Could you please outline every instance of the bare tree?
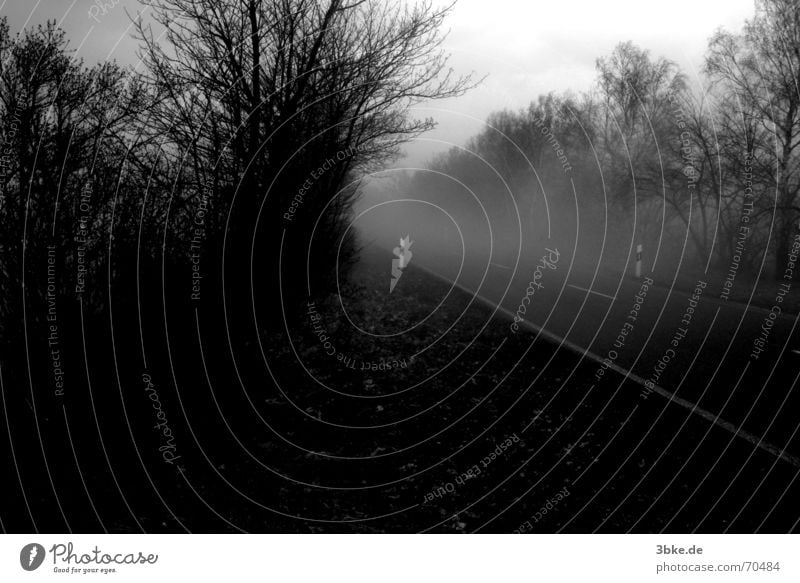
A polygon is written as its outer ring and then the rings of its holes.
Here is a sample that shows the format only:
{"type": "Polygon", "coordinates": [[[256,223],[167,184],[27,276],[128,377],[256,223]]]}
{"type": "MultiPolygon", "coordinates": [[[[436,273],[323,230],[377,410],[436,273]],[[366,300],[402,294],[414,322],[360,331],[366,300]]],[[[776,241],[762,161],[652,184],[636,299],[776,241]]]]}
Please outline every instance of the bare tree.
{"type": "Polygon", "coordinates": [[[758,0],[756,17],[746,23],[743,33],[737,35],[725,32],[718,32],[710,43],[707,66],[708,73],[723,90],[736,99],[728,105],[737,108],[733,114],[744,121],[728,124],[732,132],[731,139],[741,151],[739,159],[752,155],[753,174],[757,182],[770,188],[773,194],[763,193],[757,204],[773,213],[775,277],[782,279],[800,207],[798,200],[800,189],[800,95],[798,89],[798,76],[800,69],[800,6],[792,0],[758,0]]]}
{"type": "Polygon", "coordinates": [[[598,100],[601,105],[596,123],[601,160],[613,198],[630,211],[634,206],[634,190],[638,201],[653,197],[661,198],[663,192],[658,147],[669,130],[670,116],[670,96],[683,92],[685,85],[684,79],[674,63],[663,58],[652,60],[647,52],[627,41],[617,46],[610,57],[597,59],[598,81],[598,100]]]}
{"type": "Polygon", "coordinates": [[[422,100],[459,95],[471,85],[467,78],[454,78],[447,68],[440,28],[451,7],[434,9],[430,1],[412,6],[367,0],[155,0],[149,3],[162,34],[156,37],[151,26],[137,20],[138,34],[149,80],[158,96],[150,131],[166,138],[162,151],[168,158],[176,190],[177,211],[185,204],[190,214],[201,196],[208,196],[215,217],[228,220],[230,249],[236,247],[236,233],[242,234],[241,246],[230,258],[247,257],[253,233],[259,232],[258,247],[278,249],[284,231],[289,244],[283,246],[298,258],[285,263],[302,267],[312,233],[321,246],[311,257],[320,264],[309,271],[326,280],[356,192],[342,187],[358,173],[395,155],[399,144],[432,127],[433,121],[413,119],[409,107],[422,100]]]}
{"type": "MultiPolygon", "coordinates": [[[[103,257],[107,255],[107,242],[112,230],[111,208],[116,198],[120,205],[131,203],[137,196],[130,182],[122,179],[125,159],[131,152],[132,123],[146,106],[148,100],[136,79],[112,62],[88,68],[70,55],[64,33],[52,22],[11,36],[6,18],[0,20],[0,124],[2,164],[0,171],[0,220],[4,226],[0,234],[0,318],[3,340],[12,340],[21,325],[22,302],[42,303],[48,288],[46,277],[48,264],[59,272],[52,285],[59,295],[81,293],[80,279],[92,281],[103,257]],[[46,249],[48,245],[59,252],[51,264],[46,249]]],[[[86,309],[96,309],[103,290],[86,286],[86,309]]],[[[44,311],[33,309],[28,314],[29,323],[44,319],[44,311]]]]}

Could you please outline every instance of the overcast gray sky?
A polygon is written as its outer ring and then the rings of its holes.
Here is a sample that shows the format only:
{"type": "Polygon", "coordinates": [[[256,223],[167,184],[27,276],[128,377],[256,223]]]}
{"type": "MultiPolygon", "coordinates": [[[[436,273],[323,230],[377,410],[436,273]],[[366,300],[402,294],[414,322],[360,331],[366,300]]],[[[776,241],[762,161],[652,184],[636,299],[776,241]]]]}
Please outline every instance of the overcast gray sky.
{"type": "Polygon", "coordinates": [[[459,72],[475,71],[479,76],[490,75],[483,85],[461,98],[438,102],[420,110],[420,116],[433,115],[440,126],[412,149],[404,164],[412,166],[424,160],[430,152],[446,148],[434,140],[462,142],[479,131],[489,112],[505,108],[521,109],[541,94],[571,90],[576,93],[589,89],[595,78],[595,59],[609,54],[618,43],[630,40],[657,56],[663,56],[677,62],[693,83],[698,83],[708,38],[720,27],[739,31],[745,20],[754,14],[754,0],[672,0],[668,2],[647,0],[559,0],[555,1],[485,0],[460,0],[452,15],[447,47],[452,54],[452,66],[459,72]]]}
{"type": "MultiPolygon", "coordinates": [[[[754,0],[672,0],[668,2],[647,0],[531,0],[459,0],[448,22],[450,32],[445,48],[452,53],[452,65],[457,73],[475,72],[477,76],[489,75],[483,85],[463,97],[424,105],[417,110],[420,117],[432,116],[440,123],[437,129],[408,147],[409,156],[398,165],[419,166],[431,153],[448,148],[447,143],[461,143],[479,130],[487,115],[493,110],[524,107],[539,94],[571,90],[577,93],[589,88],[595,77],[595,58],[609,54],[617,43],[630,40],[658,56],[665,56],[677,62],[690,79],[696,82],[709,36],[720,26],[737,31],[754,12],[754,0]]],[[[127,64],[136,64],[135,44],[130,37],[130,22],[126,13],[134,14],[143,9],[137,0],[0,0],[0,14],[7,15],[13,30],[55,19],[65,28],[77,54],[90,62],[111,58],[127,64]]],[[[434,0],[438,4],[447,4],[450,0],[434,0]]]]}

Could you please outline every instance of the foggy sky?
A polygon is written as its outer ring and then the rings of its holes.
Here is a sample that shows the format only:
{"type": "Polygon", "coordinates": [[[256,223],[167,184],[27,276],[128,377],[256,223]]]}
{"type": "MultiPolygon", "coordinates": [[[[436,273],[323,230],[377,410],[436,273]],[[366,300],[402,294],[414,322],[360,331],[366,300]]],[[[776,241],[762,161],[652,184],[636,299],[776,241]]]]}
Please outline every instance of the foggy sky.
{"type": "MultiPolygon", "coordinates": [[[[754,12],[754,0],[673,0],[669,2],[633,0],[565,0],[554,1],[492,0],[459,0],[447,24],[450,30],[445,47],[452,55],[451,64],[456,73],[466,74],[474,71],[476,77],[489,76],[482,85],[463,97],[422,105],[415,110],[419,117],[433,117],[440,126],[406,148],[408,156],[397,163],[398,167],[422,166],[431,153],[448,149],[449,144],[460,144],[480,130],[482,122],[492,110],[523,108],[540,94],[570,90],[577,93],[588,89],[595,77],[595,59],[609,54],[617,43],[629,40],[651,51],[653,56],[664,56],[677,62],[693,84],[697,84],[708,39],[719,26],[736,31],[754,12]]],[[[75,54],[90,63],[109,58],[136,66],[136,44],[131,38],[130,16],[145,10],[137,0],[0,0],[0,14],[8,16],[13,31],[54,19],[66,30],[75,54]]],[[[448,4],[451,0],[433,0],[438,5],[448,4]]]]}

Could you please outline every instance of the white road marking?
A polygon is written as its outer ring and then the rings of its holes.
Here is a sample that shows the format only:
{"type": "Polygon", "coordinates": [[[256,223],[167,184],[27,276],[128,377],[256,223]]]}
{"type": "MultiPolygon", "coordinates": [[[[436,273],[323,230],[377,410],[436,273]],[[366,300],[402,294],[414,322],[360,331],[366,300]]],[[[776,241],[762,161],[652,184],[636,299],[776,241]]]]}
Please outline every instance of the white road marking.
{"type": "Polygon", "coordinates": [[[800,350],[794,349],[790,352],[792,352],[796,354],[800,354],[800,350]]]}
{"type": "Polygon", "coordinates": [[[512,269],[511,268],[503,265],[492,262],[490,262],[490,264],[496,267],[508,270],[512,269]]]}
{"type": "Polygon", "coordinates": [[[568,284],[568,287],[570,287],[583,291],[601,296],[609,299],[614,300],[616,299],[615,296],[611,296],[603,293],[592,290],[578,286],[570,284],[568,284]]]}
{"type": "MultiPolygon", "coordinates": [[[[786,452],[782,449],[769,443],[712,413],[687,400],[677,396],[673,393],[657,385],[651,385],[649,390],[671,401],[719,427],[776,457],[785,461],[795,467],[800,468],[800,458],[786,452]]],[[[607,363],[605,359],[576,344],[542,328],[526,320],[522,320],[519,325],[529,328],[545,338],[600,364],[604,363],[611,369],[643,387],[647,386],[646,380],[632,372],[613,363],[607,363]]],[[[459,283],[451,281],[426,267],[420,265],[419,267],[430,274],[458,288],[510,318],[514,319],[514,313],[459,283]]]]}

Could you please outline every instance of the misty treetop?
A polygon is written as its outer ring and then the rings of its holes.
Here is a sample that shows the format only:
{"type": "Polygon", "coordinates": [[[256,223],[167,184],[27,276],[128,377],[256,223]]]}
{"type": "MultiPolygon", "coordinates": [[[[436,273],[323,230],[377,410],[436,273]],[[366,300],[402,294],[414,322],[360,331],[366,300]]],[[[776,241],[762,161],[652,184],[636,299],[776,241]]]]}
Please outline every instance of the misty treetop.
{"type": "MultiPolygon", "coordinates": [[[[605,248],[606,256],[617,257],[622,269],[633,245],[643,242],[651,258],[658,252],[677,260],[685,255],[696,269],[725,274],[734,266],[741,275],[753,276],[760,271],[782,279],[799,219],[800,165],[800,93],[797,89],[797,76],[800,71],[800,6],[790,0],[759,0],[756,13],[737,34],[720,30],[709,41],[702,79],[691,82],[675,63],[628,42],[621,42],[611,54],[596,60],[597,78],[591,89],[583,94],[546,94],[521,111],[500,111],[490,115],[483,130],[466,144],[436,158],[429,168],[461,179],[476,192],[495,218],[516,229],[515,205],[531,240],[541,239],[547,230],[541,218],[549,213],[556,223],[576,230],[576,212],[583,216],[579,234],[588,251],[605,248]],[[770,260],[761,268],[765,255],[770,260]]],[[[415,187],[440,199],[465,200],[461,187],[437,174],[417,173],[415,187]]]]}

